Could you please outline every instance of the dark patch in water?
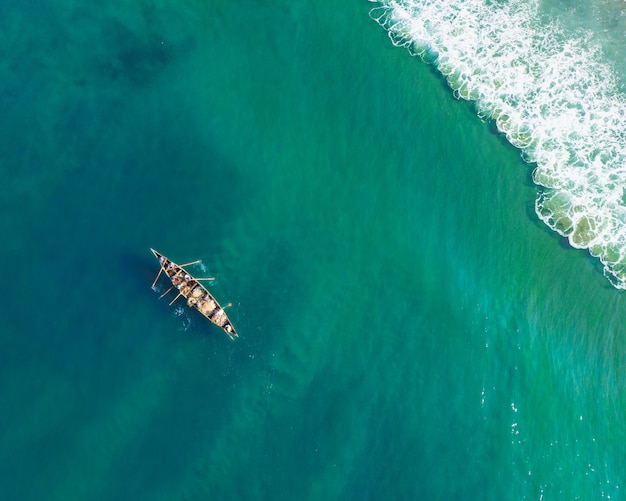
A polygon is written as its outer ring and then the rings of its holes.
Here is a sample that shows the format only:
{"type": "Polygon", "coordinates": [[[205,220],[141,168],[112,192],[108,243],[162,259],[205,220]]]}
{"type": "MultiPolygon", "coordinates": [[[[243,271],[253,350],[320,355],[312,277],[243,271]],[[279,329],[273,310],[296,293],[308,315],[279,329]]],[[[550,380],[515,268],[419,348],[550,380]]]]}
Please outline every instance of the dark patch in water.
{"type": "Polygon", "coordinates": [[[104,30],[104,37],[109,43],[108,49],[99,65],[100,71],[111,80],[121,80],[125,79],[136,85],[147,85],[169,64],[175,59],[175,49],[168,44],[153,35],[148,35],[141,37],[117,21],[111,21],[104,30]]]}

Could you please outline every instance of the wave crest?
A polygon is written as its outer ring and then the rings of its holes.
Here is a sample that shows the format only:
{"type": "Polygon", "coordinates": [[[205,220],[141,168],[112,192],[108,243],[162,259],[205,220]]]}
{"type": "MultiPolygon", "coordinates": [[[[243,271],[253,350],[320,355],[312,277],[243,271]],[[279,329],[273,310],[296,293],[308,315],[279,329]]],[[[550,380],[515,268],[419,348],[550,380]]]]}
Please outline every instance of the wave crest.
{"type": "Polygon", "coordinates": [[[370,10],[370,16],[387,30],[393,44],[407,49],[437,67],[447,80],[456,97],[473,101],[481,118],[493,120],[509,142],[521,150],[525,161],[537,163],[532,180],[543,188],[536,201],[536,214],[551,228],[567,238],[573,247],[587,249],[603,263],[605,274],[616,288],[626,289],[626,210],[624,189],[626,185],[626,100],[620,92],[614,71],[603,59],[601,47],[593,41],[591,33],[582,31],[572,38],[555,22],[541,22],[536,1],[520,0],[498,2],[471,0],[456,4],[440,0],[380,0],[380,6],[370,10]]]}

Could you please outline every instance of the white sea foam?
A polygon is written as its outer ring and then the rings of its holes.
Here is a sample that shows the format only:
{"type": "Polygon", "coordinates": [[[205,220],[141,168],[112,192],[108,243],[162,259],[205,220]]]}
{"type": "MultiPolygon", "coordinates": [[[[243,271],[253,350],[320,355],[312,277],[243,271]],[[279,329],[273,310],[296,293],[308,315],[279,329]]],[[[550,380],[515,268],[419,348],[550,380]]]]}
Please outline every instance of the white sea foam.
{"type": "Polygon", "coordinates": [[[512,144],[521,149],[526,160],[537,164],[532,177],[542,188],[536,203],[536,213],[551,228],[567,238],[573,247],[587,249],[603,263],[605,274],[616,288],[626,289],[626,98],[619,91],[615,75],[590,33],[581,31],[573,37],[554,22],[541,21],[536,0],[491,1],[487,0],[408,0],[404,1],[382,0],[370,13],[371,17],[388,30],[392,42],[436,65],[448,81],[456,96],[475,102],[480,118],[495,120],[498,128],[512,144]]]}

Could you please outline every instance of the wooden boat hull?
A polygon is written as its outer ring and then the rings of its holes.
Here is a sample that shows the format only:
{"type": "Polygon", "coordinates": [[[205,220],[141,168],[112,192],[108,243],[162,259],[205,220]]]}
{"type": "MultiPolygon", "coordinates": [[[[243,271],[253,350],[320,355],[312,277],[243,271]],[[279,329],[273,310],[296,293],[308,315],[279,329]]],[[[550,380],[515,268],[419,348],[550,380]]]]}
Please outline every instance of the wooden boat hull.
{"type": "Polygon", "coordinates": [[[159,273],[164,273],[171,282],[173,287],[178,291],[178,295],[175,300],[180,296],[187,300],[187,304],[190,308],[194,308],[214,324],[223,329],[226,334],[232,339],[239,337],[224,310],[213,296],[201,282],[187,271],[182,265],[178,265],[162,254],[153,249],[150,249],[159,262],[161,269],[159,273]]]}

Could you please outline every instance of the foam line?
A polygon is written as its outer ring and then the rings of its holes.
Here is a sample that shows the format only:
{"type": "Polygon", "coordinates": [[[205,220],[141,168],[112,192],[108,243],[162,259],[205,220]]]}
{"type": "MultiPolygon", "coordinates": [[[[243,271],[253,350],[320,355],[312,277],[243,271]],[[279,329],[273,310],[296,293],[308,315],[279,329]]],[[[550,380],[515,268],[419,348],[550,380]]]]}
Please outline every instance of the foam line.
{"type": "Polygon", "coordinates": [[[534,182],[543,187],[535,203],[538,216],[551,228],[567,238],[573,247],[587,249],[603,263],[605,275],[615,287],[626,290],[626,98],[619,90],[615,72],[603,58],[602,51],[590,32],[580,31],[573,37],[554,22],[541,22],[536,0],[501,2],[430,0],[381,0],[369,15],[386,29],[392,42],[434,64],[446,78],[456,97],[474,101],[480,118],[493,120],[511,144],[521,149],[523,158],[536,164],[533,174],[534,182]]]}

